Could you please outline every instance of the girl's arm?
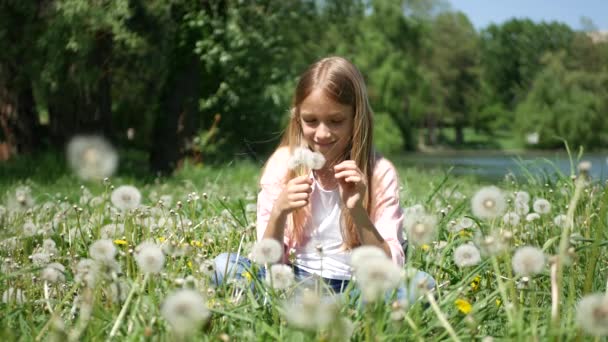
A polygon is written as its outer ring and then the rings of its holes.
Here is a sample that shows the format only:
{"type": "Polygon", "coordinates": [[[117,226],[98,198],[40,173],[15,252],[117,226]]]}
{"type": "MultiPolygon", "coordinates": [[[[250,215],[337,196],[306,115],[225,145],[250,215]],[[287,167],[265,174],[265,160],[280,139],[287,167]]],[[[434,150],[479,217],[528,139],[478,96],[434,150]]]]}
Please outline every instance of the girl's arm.
{"type": "Polygon", "coordinates": [[[378,247],[384,250],[388,257],[392,259],[392,253],[390,247],[374,225],[364,207],[360,206],[349,210],[352,217],[359,236],[359,239],[363,245],[370,245],[378,247]]]}

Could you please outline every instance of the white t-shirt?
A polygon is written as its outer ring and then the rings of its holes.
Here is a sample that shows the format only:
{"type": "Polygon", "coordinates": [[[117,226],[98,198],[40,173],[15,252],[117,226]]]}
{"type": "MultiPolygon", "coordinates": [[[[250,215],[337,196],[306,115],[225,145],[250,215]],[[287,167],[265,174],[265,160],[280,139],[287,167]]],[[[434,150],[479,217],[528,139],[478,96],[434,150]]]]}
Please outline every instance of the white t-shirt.
{"type": "Polygon", "coordinates": [[[323,189],[315,179],[313,183],[313,187],[310,200],[311,206],[311,218],[306,225],[305,230],[310,235],[307,244],[302,247],[296,248],[295,255],[295,265],[306,271],[320,276],[326,278],[346,280],[351,278],[350,251],[345,249],[340,227],[341,214],[340,201],[340,196],[338,188],[327,190],[323,189]],[[317,249],[318,246],[322,247],[322,254],[317,249]]]}

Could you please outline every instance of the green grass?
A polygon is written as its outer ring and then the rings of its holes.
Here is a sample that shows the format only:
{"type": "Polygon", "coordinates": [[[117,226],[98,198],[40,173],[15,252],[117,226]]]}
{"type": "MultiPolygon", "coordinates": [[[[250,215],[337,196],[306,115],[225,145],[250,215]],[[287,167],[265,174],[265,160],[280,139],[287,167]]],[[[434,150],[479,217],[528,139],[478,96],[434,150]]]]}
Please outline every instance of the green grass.
{"type": "MultiPolygon", "coordinates": [[[[184,286],[192,286],[205,296],[211,319],[195,331],[197,339],[213,341],[228,337],[233,340],[284,340],[289,341],[336,340],[331,328],[309,332],[298,330],[287,323],[280,303],[288,298],[290,292],[272,291],[264,281],[256,281],[257,291],[251,292],[247,286],[237,302],[235,294],[244,290],[236,284],[213,288],[198,266],[222,252],[235,251],[243,241],[242,253],[246,255],[255,243],[255,212],[250,209],[255,204],[260,164],[244,160],[223,166],[199,166],[187,164],[172,177],[158,178],[143,173],[140,168],[145,158],[135,156],[108,182],[83,182],[68,174],[59,156],[44,156],[36,160],[18,160],[2,169],[1,192],[7,202],[18,185],[29,185],[37,205],[30,211],[11,211],[0,218],[0,242],[15,237],[15,248],[0,248],[4,268],[0,276],[0,293],[12,288],[24,290],[26,303],[0,303],[0,333],[9,340],[27,340],[71,337],[78,340],[106,340],[126,303],[112,299],[111,287],[122,281],[131,289],[143,287],[135,291],[122,319],[116,340],[172,340],[176,338],[161,313],[161,305],[168,295],[184,286]],[[77,259],[89,257],[88,246],[99,238],[101,226],[113,221],[123,223],[126,233],[116,237],[119,251],[117,258],[121,271],[90,289],[74,284],[77,259]],[[146,284],[130,251],[144,240],[174,244],[175,249],[188,244],[183,254],[168,254],[162,274],[151,275],[146,284]],[[40,267],[34,266],[29,256],[40,250],[43,239],[53,239],[59,251],[51,259],[65,266],[65,281],[48,287],[46,296],[40,267]],[[141,190],[144,209],[119,215],[110,208],[109,197],[113,187],[132,183],[141,190]],[[24,236],[23,225],[30,220],[39,227],[52,226],[44,235],[24,236]],[[151,232],[148,219],[171,218],[171,222],[151,232]],[[102,205],[91,205],[81,200],[87,192],[102,199],[102,205]],[[92,313],[89,318],[74,302],[75,292],[92,313]],[[172,195],[172,206],[158,206],[160,195],[172,195]],[[269,291],[267,298],[259,294],[269,291]]],[[[456,233],[449,228],[462,217],[471,216],[471,198],[483,183],[472,177],[456,177],[442,170],[418,170],[397,165],[402,185],[400,194],[403,207],[422,204],[428,213],[438,218],[436,243],[409,248],[407,268],[423,269],[433,275],[440,285],[433,294],[438,306],[430,306],[426,298],[407,304],[382,301],[362,307],[341,302],[335,307],[336,315],[353,323],[353,340],[445,340],[450,338],[448,328],[462,340],[477,340],[488,336],[510,340],[587,338],[576,322],[575,304],[588,292],[606,292],[608,232],[605,221],[608,205],[604,187],[597,184],[586,185],[575,205],[573,233],[563,238],[563,230],[553,224],[553,217],[571,208],[575,187],[569,177],[557,177],[549,181],[532,175],[525,180],[505,180],[495,183],[509,195],[518,190],[526,190],[533,198],[545,198],[553,204],[551,212],[532,222],[523,221],[510,228],[500,220],[476,220],[472,227],[456,233]],[[518,246],[530,245],[542,248],[547,256],[560,255],[560,241],[569,241],[573,263],[565,267],[560,288],[560,317],[553,323],[551,317],[551,286],[549,265],[525,282],[511,268],[512,254],[518,246]],[[458,268],[453,261],[453,249],[464,243],[479,243],[479,237],[496,231],[512,233],[506,254],[496,257],[483,257],[478,266],[458,268]],[[455,304],[457,299],[473,305],[471,311],[465,314],[455,304]]],[[[512,200],[506,210],[514,210],[512,200]]]]}

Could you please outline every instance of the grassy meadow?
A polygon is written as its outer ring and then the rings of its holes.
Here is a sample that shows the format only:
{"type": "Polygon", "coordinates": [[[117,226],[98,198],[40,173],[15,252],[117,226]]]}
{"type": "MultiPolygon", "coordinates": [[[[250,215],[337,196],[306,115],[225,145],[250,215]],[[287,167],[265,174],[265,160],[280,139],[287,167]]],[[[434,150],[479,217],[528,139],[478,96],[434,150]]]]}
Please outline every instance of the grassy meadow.
{"type": "Polygon", "coordinates": [[[407,252],[408,260],[399,281],[408,283],[411,269],[425,270],[435,278],[437,285],[431,293],[421,290],[416,301],[396,300],[389,290],[387,297],[362,304],[356,297],[358,282],[352,282],[343,297],[310,297],[294,311],[292,307],[298,284],[282,289],[273,288],[272,283],[251,276],[259,266],[254,265],[248,277],[216,287],[210,282],[213,258],[224,251],[249,255],[255,243],[255,207],[260,163],[241,161],[220,167],[184,165],[173,177],[163,179],[137,172],[144,166],[134,163],[121,166],[118,174],[105,181],[82,181],[70,174],[60,158],[48,156],[33,160],[19,159],[1,169],[0,246],[1,265],[0,282],[0,333],[7,340],[81,340],[160,341],[177,340],[234,341],[317,341],[552,340],[606,340],[608,323],[607,277],[608,273],[608,193],[603,185],[580,174],[576,177],[557,174],[548,179],[532,175],[518,179],[508,176],[491,184],[471,177],[452,176],[445,170],[420,170],[399,166],[402,206],[406,209],[406,231],[412,234],[407,252]],[[137,208],[120,210],[112,194],[123,185],[134,185],[141,195],[137,208]],[[162,251],[160,270],[143,273],[140,243],[149,242],[162,251]],[[189,288],[192,302],[170,309],[171,295],[189,288]],[[535,254],[516,253],[524,246],[534,247],[535,254]],[[459,246],[474,246],[466,254],[458,254],[459,246]],[[100,240],[111,241],[111,247],[96,244],[100,240]]]}

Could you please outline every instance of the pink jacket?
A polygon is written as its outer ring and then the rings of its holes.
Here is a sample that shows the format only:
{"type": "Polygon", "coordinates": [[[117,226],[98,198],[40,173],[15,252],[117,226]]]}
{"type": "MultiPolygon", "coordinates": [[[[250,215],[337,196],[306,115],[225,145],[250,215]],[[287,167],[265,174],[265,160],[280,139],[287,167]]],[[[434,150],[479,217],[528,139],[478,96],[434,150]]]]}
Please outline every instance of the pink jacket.
{"type": "MultiPolygon", "coordinates": [[[[380,155],[376,160],[373,176],[373,186],[372,209],[370,217],[379,233],[387,243],[390,248],[393,261],[399,265],[404,265],[404,252],[401,244],[403,240],[402,227],[404,216],[399,200],[399,184],[397,172],[392,163],[380,155]]],[[[258,240],[262,239],[266,227],[275,201],[280,194],[284,186],[284,179],[288,173],[287,164],[289,157],[288,148],[284,147],[279,149],[270,157],[260,181],[261,190],[258,195],[257,208],[257,236],[258,240]]],[[[295,245],[295,241],[291,241],[289,234],[285,234],[284,242],[287,251],[295,245]]]]}

